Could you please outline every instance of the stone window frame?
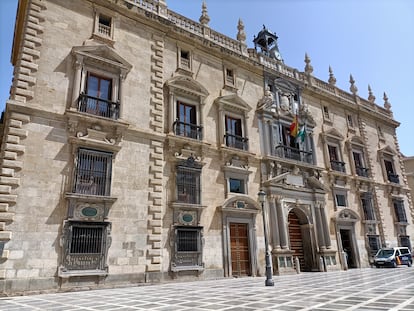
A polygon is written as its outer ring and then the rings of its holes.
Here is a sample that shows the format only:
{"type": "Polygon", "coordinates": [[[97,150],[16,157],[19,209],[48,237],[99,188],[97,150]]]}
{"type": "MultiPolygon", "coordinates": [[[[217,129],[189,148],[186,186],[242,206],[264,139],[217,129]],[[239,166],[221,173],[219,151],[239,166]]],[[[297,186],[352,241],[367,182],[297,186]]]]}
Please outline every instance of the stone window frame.
{"type": "Polygon", "coordinates": [[[114,38],[115,18],[114,14],[112,11],[102,8],[96,8],[96,6],[94,10],[95,14],[94,19],[93,32],[92,37],[103,40],[105,42],[110,43],[112,46],[114,42],[114,38]],[[102,17],[103,18],[109,19],[109,26],[101,23],[101,22],[102,17]]]}
{"type": "MultiPolygon", "coordinates": [[[[86,147],[82,146],[79,146],[76,151],[76,154],[73,171],[73,185],[72,192],[83,195],[106,196],[111,196],[112,173],[113,169],[114,153],[109,151],[104,151],[86,147]],[[82,165],[81,161],[92,161],[89,159],[85,159],[85,155],[83,158],[82,155],[89,154],[89,158],[93,157],[96,158],[106,159],[106,175],[104,178],[105,183],[104,188],[104,194],[90,193],[83,193],[86,192],[92,192],[90,191],[81,191],[82,187],[80,182],[78,182],[79,172],[82,169],[78,168],[82,165]]],[[[88,186],[93,187],[94,180],[91,180],[92,185],[83,186],[83,188],[88,187],[88,186]]],[[[99,181],[97,186],[96,184],[95,187],[99,187],[99,181]]]]}
{"type": "Polygon", "coordinates": [[[333,172],[343,173],[342,174],[346,173],[346,164],[344,161],[344,156],[342,148],[342,142],[344,138],[341,133],[339,133],[334,127],[325,133],[321,133],[324,144],[325,163],[327,168],[333,172]],[[336,147],[336,160],[331,160],[329,146],[336,147]],[[342,168],[341,170],[333,168],[332,163],[333,161],[339,164],[338,168],[342,168]]]}
{"type": "Polygon", "coordinates": [[[333,197],[335,205],[335,209],[337,210],[339,208],[343,209],[349,207],[348,201],[348,197],[347,195],[348,191],[345,189],[333,188],[333,197]],[[339,205],[338,196],[343,196],[344,202],[345,205],[339,205]]]}
{"type": "Polygon", "coordinates": [[[333,118],[332,113],[333,112],[329,111],[329,107],[326,105],[322,105],[321,107],[323,119],[324,122],[329,124],[333,124],[333,118]]]}
{"type": "Polygon", "coordinates": [[[228,197],[232,195],[248,195],[249,193],[249,186],[248,188],[249,180],[249,175],[253,172],[245,168],[229,165],[223,167],[223,170],[226,187],[226,197],[228,197]],[[231,192],[230,189],[230,179],[236,179],[242,181],[244,189],[244,192],[231,192]]]}
{"type": "Polygon", "coordinates": [[[226,64],[223,66],[224,84],[226,87],[235,88],[236,88],[236,80],[237,76],[236,74],[236,70],[235,66],[231,66],[231,65],[226,64]]]}
{"type": "Polygon", "coordinates": [[[112,119],[117,119],[122,117],[122,108],[123,84],[128,74],[132,67],[133,66],[121,57],[111,48],[106,45],[96,45],[92,46],[79,46],[73,47],[71,52],[74,58],[75,69],[73,83],[72,94],[71,109],[79,111],[81,95],[86,93],[88,73],[90,73],[110,79],[112,82],[112,90],[111,94],[112,98],[112,102],[118,105],[118,112],[115,118],[113,116],[112,119]]]}
{"type": "Polygon", "coordinates": [[[111,234],[111,223],[106,221],[96,222],[90,222],[71,220],[65,220],[63,226],[61,242],[63,253],[61,265],[59,267],[58,272],[58,276],[62,278],[66,278],[78,276],[106,276],[108,273],[108,265],[107,261],[108,257],[108,251],[112,241],[111,234]],[[82,253],[82,256],[86,256],[90,255],[92,261],[94,256],[98,258],[95,267],[91,267],[83,269],[81,265],[76,265],[76,255],[71,252],[74,227],[93,228],[102,228],[102,233],[100,243],[100,253],[82,253]],[[74,262],[70,262],[72,257],[74,262]]]}
{"type": "Polygon", "coordinates": [[[401,198],[397,197],[393,197],[392,199],[393,209],[393,215],[396,223],[400,224],[404,224],[403,225],[408,223],[407,213],[405,207],[404,200],[401,198]]]}
{"type": "Polygon", "coordinates": [[[389,183],[399,184],[400,183],[399,179],[399,175],[397,173],[394,159],[396,156],[396,154],[393,149],[392,149],[388,146],[387,146],[382,149],[378,151],[379,155],[380,163],[383,174],[384,181],[388,182],[389,183]],[[392,167],[392,171],[388,171],[387,168],[386,161],[390,163],[392,167]]]}
{"type": "MultiPolygon", "coordinates": [[[[197,125],[200,131],[200,135],[198,136],[198,140],[204,140],[204,135],[203,130],[204,115],[203,111],[205,103],[205,99],[209,94],[206,88],[198,82],[190,77],[182,76],[175,76],[166,82],[167,90],[167,99],[166,103],[168,103],[168,119],[167,130],[170,135],[175,135],[175,125],[178,119],[177,104],[179,102],[195,106],[196,108],[196,119],[197,125]]],[[[182,137],[181,135],[176,137],[182,137]]]]}
{"type": "Polygon", "coordinates": [[[374,201],[372,195],[373,194],[369,191],[365,192],[360,193],[360,204],[362,213],[360,214],[364,216],[364,217],[360,219],[363,219],[363,222],[375,222],[377,221],[377,217],[375,211],[374,201]]]}
{"type": "Polygon", "coordinates": [[[171,271],[176,273],[180,271],[196,271],[200,272],[204,270],[204,264],[202,260],[203,256],[204,241],[203,234],[203,227],[197,226],[174,226],[172,234],[172,242],[173,252],[171,260],[171,271]],[[180,232],[187,232],[195,232],[197,236],[196,238],[197,250],[179,250],[179,243],[178,238],[180,232]]]}
{"type": "Polygon", "coordinates": [[[370,171],[368,167],[367,157],[366,156],[367,154],[365,146],[360,137],[354,136],[354,137],[346,142],[346,146],[348,147],[349,153],[349,158],[351,159],[350,163],[351,169],[354,175],[361,177],[369,178],[370,176],[370,171]],[[355,153],[359,154],[361,163],[361,166],[356,166],[355,153]]]}
{"type": "Polygon", "coordinates": [[[188,73],[192,73],[193,67],[193,51],[191,47],[183,46],[179,45],[181,46],[177,46],[177,69],[182,70],[188,73]]]}
{"type": "Polygon", "coordinates": [[[236,94],[230,94],[232,95],[227,95],[216,98],[215,103],[218,107],[218,131],[219,143],[221,148],[230,148],[233,150],[239,150],[245,152],[249,150],[248,131],[247,121],[248,119],[248,113],[252,108],[242,99],[236,94]],[[226,116],[241,119],[242,136],[245,146],[246,147],[242,149],[228,147],[226,143],[226,116]]]}

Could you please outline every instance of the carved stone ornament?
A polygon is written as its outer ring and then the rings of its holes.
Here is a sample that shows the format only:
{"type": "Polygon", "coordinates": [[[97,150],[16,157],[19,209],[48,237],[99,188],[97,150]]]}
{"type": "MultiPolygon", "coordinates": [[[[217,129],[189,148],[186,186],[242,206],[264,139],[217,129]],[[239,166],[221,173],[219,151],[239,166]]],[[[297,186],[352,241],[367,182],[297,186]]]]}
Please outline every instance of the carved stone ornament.
{"type": "Polygon", "coordinates": [[[258,110],[260,108],[265,109],[271,107],[273,107],[274,103],[274,100],[273,95],[269,88],[267,87],[264,93],[264,95],[259,101],[257,106],[258,110]]]}
{"type": "Polygon", "coordinates": [[[247,164],[246,161],[242,160],[238,157],[237,156],[233,156],[225,165],[228,167],[233,167],[240,168],[248,170],[249,168],[248,162],[247,164]]]}
{"type": "Polygon", "coordinates": [[[94,128],[87,128],[86,133],[78,132],[76,136],[79,138],[86,140],[90,140],[98,142],[102,142],[106,144],[113,145],[115,145],[116,141],[115,139],[111,138],[107,139],[108,133],[103,131],[102,131],[101,127],[97,125],[96,125],[92,127],[94,128]]]}
{"type": "Polygon", "coordinates": [[[196,150],[195,152],[189,145],[185,145],[180,151],[174,153],[174,155],[177,159],[181,160],[185,160],[192,159],[193,162],[199,162],[201,161],[201,157],[196,154],[196,150]]]}

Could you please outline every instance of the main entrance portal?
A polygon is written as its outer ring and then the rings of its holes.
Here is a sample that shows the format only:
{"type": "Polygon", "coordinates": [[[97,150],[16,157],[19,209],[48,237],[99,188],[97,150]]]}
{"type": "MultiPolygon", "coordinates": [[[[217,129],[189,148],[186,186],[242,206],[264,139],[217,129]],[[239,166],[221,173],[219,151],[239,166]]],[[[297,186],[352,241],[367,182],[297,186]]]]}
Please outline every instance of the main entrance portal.
{"type": "Polygon", "coordinates": [[[248,228],[248,223],[230,223],[230,234],[231,252],[231,256],[232,276],[251,276],[251,267],[250,258],[248,228]]]}
{"type": "Polygon", "coordinates": [[[303,245],[301,229],[301,225],[300,224],[299,219],[296,214],[292,211],[291,211],[288,216],[289,230],[290,248],[293,252],[292,256],[294,258],[298,257],[300,264],[300,269],[301,271],[305,271],[305,265],[303,245]]]}

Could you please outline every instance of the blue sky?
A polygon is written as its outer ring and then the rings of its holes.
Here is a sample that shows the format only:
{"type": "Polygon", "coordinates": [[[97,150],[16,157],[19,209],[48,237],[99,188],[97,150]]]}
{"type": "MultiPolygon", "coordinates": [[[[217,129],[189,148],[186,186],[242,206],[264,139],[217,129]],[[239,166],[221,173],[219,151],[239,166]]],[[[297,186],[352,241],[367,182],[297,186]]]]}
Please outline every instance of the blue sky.
{"type": "MultiPolygon", "coordinates": [[[[397,131],[401,152],[407,156],[414,156],[414,118],[414,77],[414,1],[410,0],[250,0],[206,0],[211,28],[233,38],[237,36],[237,24],[240,17],[244,22],[248,46],[253,47],[253,36],[259,32],[264,25],[278,35],[279,48],[286,65],[296,68],[300,71],[304,71],[304,56],[306,52],[310,56],[315,76],[327,82],[329,75],[328,69],[330,65],[337,80],[337,86],[349,92],[349,75],[353,75],[360,97],[368,98],[368,83],[376,97],[376,104],[383,105],[383,92],[387,93],[395,119],[401,123],[397,131]]],[[[2,111],[8,97],[12,76],[12,69],[10,65],[10,56],[17,0],[0,0],[0,107],[2,111]]],[[[197,21],[201,14],[202,0],[166,0],[168,7],[180,14],[197,21]]]]}

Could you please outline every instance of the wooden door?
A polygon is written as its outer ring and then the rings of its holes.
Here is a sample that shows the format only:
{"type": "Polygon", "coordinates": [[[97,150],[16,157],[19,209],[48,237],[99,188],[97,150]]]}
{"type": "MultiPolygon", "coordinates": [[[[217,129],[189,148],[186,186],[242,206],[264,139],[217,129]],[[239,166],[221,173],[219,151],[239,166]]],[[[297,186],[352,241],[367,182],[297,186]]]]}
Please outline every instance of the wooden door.
{"type": "Polygon", "coordinates": [[[248,224],[242,223],[230,223],[230,233],[231,253],[232,275],[235,276],[251,276],[251,271],[250,254],[249,245],[248,224]]]}
{"type": "Polygon", "coordinates": [[[290,212],[288,216],[289,230],[290,248],[293,252],[293,260],[297,257],[299,258],[300,265],[300,269],[301,271],[305,271],[305,262],[304,257],[303,244],[301,230],[301,226],[299,222],[299,220],[297,216],[294,212],[290,212]]]}

